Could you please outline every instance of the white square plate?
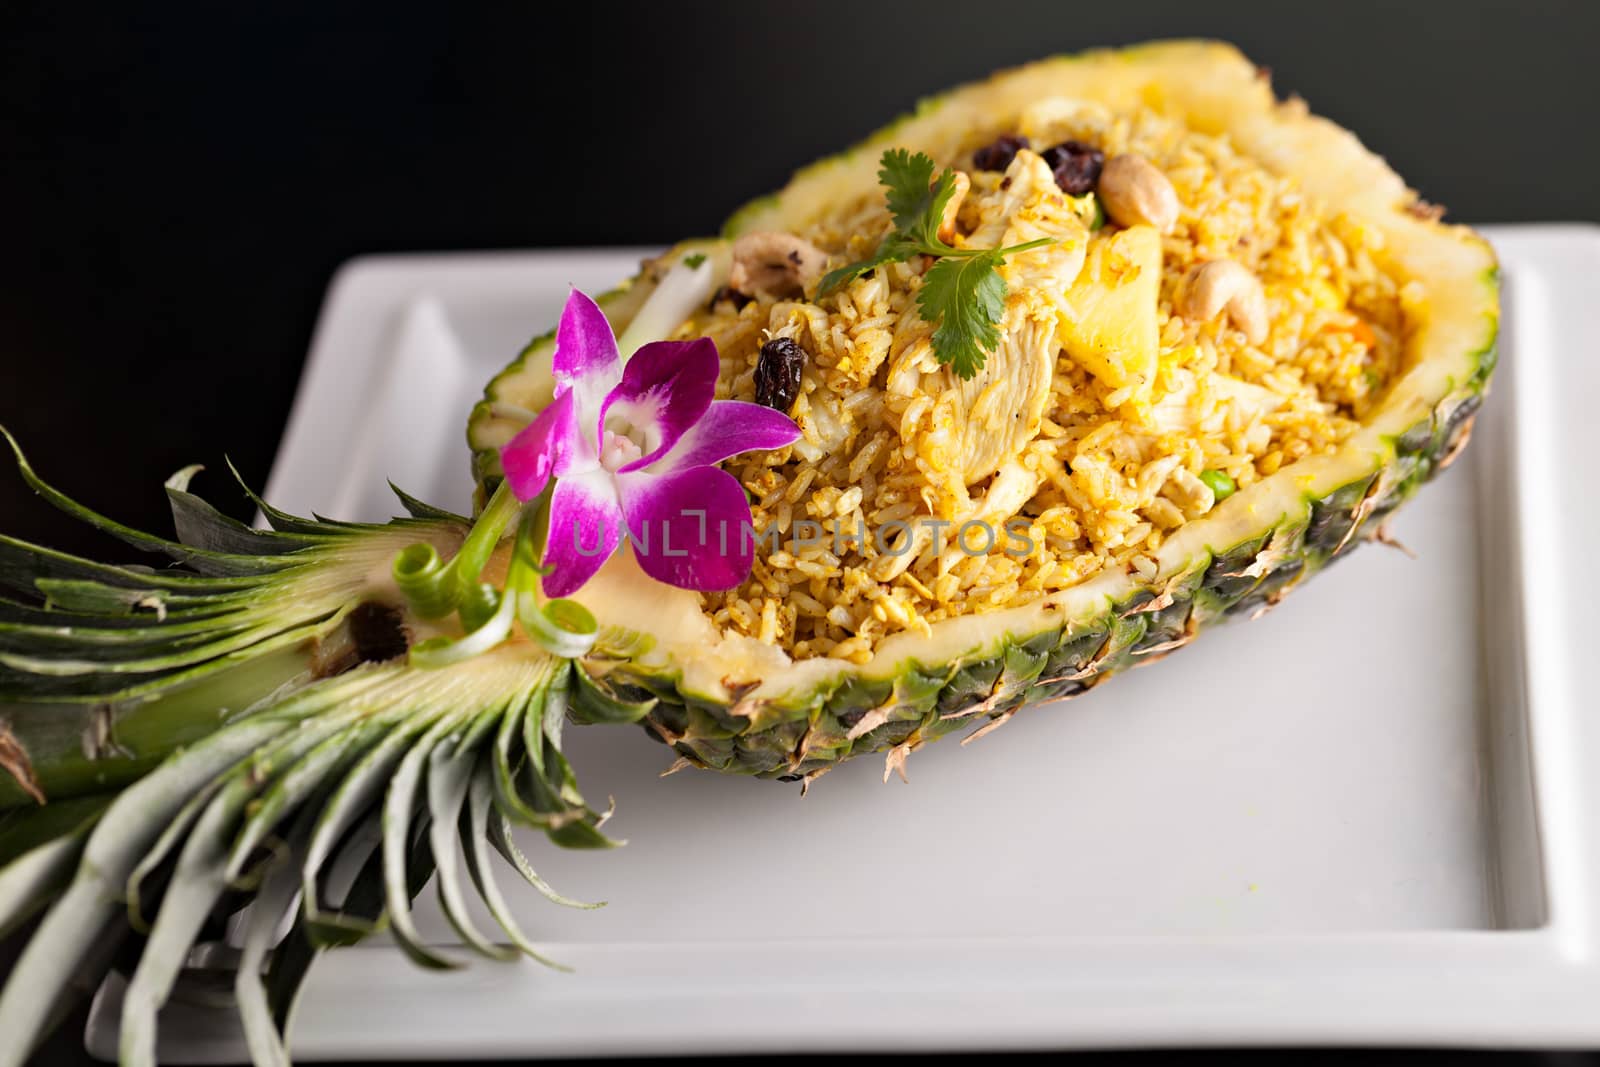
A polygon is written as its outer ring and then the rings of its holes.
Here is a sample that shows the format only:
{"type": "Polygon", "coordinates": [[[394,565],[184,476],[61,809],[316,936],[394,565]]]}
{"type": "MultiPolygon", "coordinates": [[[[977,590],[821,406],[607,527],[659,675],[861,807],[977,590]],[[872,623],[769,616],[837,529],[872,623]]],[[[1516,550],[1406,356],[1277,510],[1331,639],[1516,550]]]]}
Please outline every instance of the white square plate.
{"type": "MultiPolygon", "coordinates": [[[[638,729],[573,729],[568,750],[588,796],[617,799],[610,831],[633,842],[611,853],[563,853],[534,838],[523,842],[559,890],[611,903],[595,913],[558,909],[519,884],[516,915],[574,974],[478,961],[457,974],[423,973],[382,942],[324,956],[305,987],[292,1044],[301,1059],[1304,1043],[1600,1044],[1600,729],[1578,657],[1589,623],[1584,574],[1600,523],[1600,490],[1586,435],[1600,388],[1600,229],[1555,226],[1491,228],[1507,282],[1500,371],[1471,449],[1397,518],[1392,529],[1420,558],[1370,546],[1299,591],[1266,619],[1208,634],[1194,649],[1065,704],[1027,714],[970,748],[948,740],[913,757],[910,786],[882,783],[882,764],[861,759],[822,779],[802,802],[796,786],[689,773],[659,779],[670,754],[638,729]]],[[[354,261],[334,281],[267,497],[288,511],[377,520],[396,510],[384,482],[461,511],[471,490],[463,420],[487,378],[555,320],[569,284],[597,292],[634,270],[638,252],[576,251],[521,254],[386,257],[354,261]]],[[[163,1059],[213,1061],[242,1055],[225,1012],[175,1004],[163,1029],[163,1059]]],[[[103,997],[90,1032],[96,1052],[114,1049],[114,996],[103,997]]],[[[424,893],[422,925],[443,944],[454,939],[424,893]]]]}

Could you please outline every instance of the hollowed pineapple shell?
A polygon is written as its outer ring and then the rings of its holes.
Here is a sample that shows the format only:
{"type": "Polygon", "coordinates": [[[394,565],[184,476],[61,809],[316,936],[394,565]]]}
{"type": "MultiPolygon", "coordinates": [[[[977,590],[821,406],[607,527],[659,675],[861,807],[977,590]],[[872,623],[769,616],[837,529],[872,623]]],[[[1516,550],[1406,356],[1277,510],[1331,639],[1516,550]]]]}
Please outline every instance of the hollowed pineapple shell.
{"type": "MultiPolygon", "coordinates": [[[[1222,133],[1269,170],[1294,177],[1311,196],[1383,232],[1390,269],[1425,292],[1407,339],[1403,374],[1337,454],[1301,459],[1229,498],[1163,544],[1154,579],[1112,569],[1029,606],[935,623],[931,637],[906,634],[888,638],[864,666],[824,658],[795,662],[750,639],[719,637],[690,594],[653,583],[623,554],[577,597],[619,634],[610,663],[593,664],[601,681],[585,695],[599,715],[610,698],[655,699],[645,724],[690,762],[723,771],[773,777],[810,776],[851,755],[890,749],[891,768],[918,746],[951,731],[1004,720],[1024,705],[1074,696],[1126,667],[1154,661],[1229,615],[1258,613],[1311,574],[1375,533],[1381,520],[1452,459],[1466,440],[1494,367],[1498,311],[1496,264],[1488,244],[1466,228],[1441,224],[1392,170],[1341,127],[1310,114],[1299,101],[1278,102],[1255,66],[1230,46],[1206,42],[1171,42],[1043,60],[936,97],[852,149],[802,170],[777,194],[751,203],[732,216],[721,238],[681,243],[662,262],[696,252],[726,257],[728,239],[751,230],[793,230],[876,189],[877,157],[890,146],[952,159],[976,125],[991,128],[1036,99],[1062,95],[1118,108],[1151,107],[1206,133],[1222,133]]],[[[536,411],[551,399],[551,336],[537,339],[491,383],[468,428],[480,487],[498,479],[497,450],[520,424],[496,414],[507,404],[536,411]]],[[[600,301],[620,332],[655,285],[655,278],[642,273],[600,301]]]]}

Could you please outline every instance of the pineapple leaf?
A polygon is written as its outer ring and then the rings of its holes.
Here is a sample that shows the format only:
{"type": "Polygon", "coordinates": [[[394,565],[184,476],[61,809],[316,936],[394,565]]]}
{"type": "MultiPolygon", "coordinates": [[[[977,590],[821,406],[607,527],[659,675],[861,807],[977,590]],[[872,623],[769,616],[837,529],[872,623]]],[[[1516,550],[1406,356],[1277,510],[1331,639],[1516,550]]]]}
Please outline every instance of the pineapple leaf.
{"type": "Polygon", "coordinates": [[[408,749],[388,782],[383,803],[383,845],[386,910],[392,932],[403,951],[421,966],[437,969],[456,969],[459,963],[430,949],[415,926],[410,907],[411,899],[407,879],[408,843],[414,834],[420,838],[423,831],[412,823],[413,816],[423,804],[420,794],[424,772],[431,753],[460,722],[457,713],[431,709],[423,713],[437,716],[420,740],[408,749]]]}
{"type": "Polygon", "coordinates": [[[567,907],[585,910],[597,909],[604,906],[604,902],[582,902],[558,893],[537,874],[517,845],[513,836],[511,820],[502,813],[489,824],[490,841],[506,860],[522,877],[525,881],[552,902],[567,907]]]}
{"type": "MultiPolygon", "coordinates": [[[[318,875],[347,833],[359,825],[367,814],[375,810],[387,782],[415,738],[429,722],[419,716],[407,716],[391,727],[340,782],[330,798],[324,802],[313,832],[303,873],[303,887],[307,919],[314,926],[325,917],[319,908],[318,875]]],[[[406,694],[398,694],[394,699],[406,701],[406,694]]]]}
{"type": "Polygon", "coordinates": [[[349,533],[383,528],[375,525],[322,520],[315,521],[292,515],[271,506],[250,487],[230,459],[226,464],[237,484],[274,530],[286,533],[298,533],[316,535],[339,533],[349,533]]]}
{"type": "Polygon", "coordinates": [[[234,992],[247,1047],[253,1063],[261,1067],[290,1067],[283,1033],[276,1024],[269,988],[263,977],[263,967],[271,956],[275,936],[284,915],[290,911],[300,887],[297,863],[310,830],[312,811],[303,813],[290,837],[291,846],[270,867],[251,906],[235,977],[234,992]]]}
{"type": "Polygon", "coordinates": [[[71,833],[33,848],[10,862],[0,873],[0,938],[7,936],[29,918],[70,882],[84,847],[83,834],[71,833]]]}
{"type": "Polygon", "coordinates": [[[505,960],[516,954],[494,944],[478,930],[470,916],[457,865],[454,861],[468,786],[477,762],[475,749],[441,742],[430,754],[426,784],[428,809],[430,813],[429,845],[438,866],[437,892],[442,911],[463,941],[484,956],[505,960]]]}
{"type": "Polygon", "coordinates": [[[574,721],[587,724],[608,723],[635,723],[645,718],[659,703],[657,698],[649,696],[641,700],[630,700],[618,694],[613,687],[602,678],[596,678],[582,662],[575,664],[573,673],[576,684],[569,714],[574,721]]]}
{"type": "Polygon", "coordinates": [[[161,553],[192,567],[201,574],[220,577],[246,577],[265,574],[295,564],[276,555],[238,554],[195,547],[145,533],[112,520],[80,504],[41,479],[34,471],[16,441],[4,427],[0,425],[0,435],[11,446],[19,472],[29,487],[57,509],[141,550],[161,553]]]}
{"type": "MultiPolygon", "coordinates": [[[[66,838],[85,839],[115,795],[107,793],[93,793],[78,797],[54,800],[43,806],[29,805],[0,810],[0,870],[38,847],[66,838]]],[[[0,917],[10,912],[5,898],[0,895],[0,917]]],[[[0,886],[6,885],[4,872],[0,872],[0,886]]]]}
{"type": "Polygon", "coordinates": [[[115,923],[123,882],[167,822],[187,802],[195,790],[250,751],[277,735],[286,724],[264,717],[219,732],[173,757],[159,770],[129,788],[106,812],[89,838],[74,881],[55,902],[27,944],[0,994],[0,1031],[8,1036],[0,1050],[0,1067],[19,1067],[48,1027],[57,1009],[58,998],[69,995],[81,962],[95,957],[91,949],[112,929],[127,929],[115,923]]]}
{"type": "Polygon", "coordinates": [[[488,958],[543,957],[513,921],[492,875],[492,851],[554,902],[583,907],[545,886],[510,836],[513,822],[541,829],[556,844],[609,847],[561,749],[563,720],[574,698],[593,715],[633,716],[636,708],[579,679],[568,662],[523,646],[496,649],[462,663],[426,672],[400,660],[364,664],[352,612],[368,603],[370,579],[408,543],[460,540],[463,521],[400,495],[413,516],[381,527],[313,522],[265,509],[276,531],[252,531],[188,492],[192,468],[167,484],[183,544],[128,531],[56,494],[51,502],[138,547],[177,557],[185,570],[112,567],[0,538],[0,584],[45,603],[0,599],[0,700],[27,701],[7,714],[48,759],[43,781],[52,805],[38,814],[6,814],[9,792],[0,796],[0,930],[48,909],[0,994],[0,1067],[16,1066],[71,1003],[104,977],[120,944],[130,944],[132,975],[123,999],[122,1060],[135,1067],[153,1065],[159,1011],[183,982],[195,944],[218,935],[225,913],[252,902],[234,989],[251,1055],[259,1064],[286,1064],[286,1032],[295,997],[317,951],[389,927],[412,957],[429,966],[457,965],[423,944],[410,903],[436,873],[443,910],[469,947],[488,958]],[[470,916],[468,885],[482,898],[515,952],[475,927],[470,916]],[[71,797],[89,781],[101,788],[146,773],[118,796],[71,797]],[[278,945],[271,940],[292,909],[290,932],[278,945]],[[109,731],[133,732],[129,751],[109,731]],[[72,768],[93,757],[93,772],[72,768]]]}
{"type": "Polygon", "coordinates": [[[397,486],[391,481],[388,485],[408,514],[417,519],[453,522],[467,525],[471,522],[467,517],[458,515],[415,498],[397,486]]]}
{"type": "Polygon", "coordinates": [[[317,741],[316,728],[327,729],[315,719],[306,719],[300,725],[311,728],[282,732],[270,745],[253,750],[229,771],[222,787],[205,805],[200,817],[189,827],[157,914],[123,998],[119,1056],[124,1067],[155,1067],[157,1013],[169,996],[208,919],[227,887],[228,841],[256,787],[258,777],[272,774],[275,767],[291,762],[317,741]]]}
{"type": "Polygon", "coordinates": [[[165,484],[178,541],[185,546],[234,555],[278,555],[327,541],[338,535],[325,529],[290,533],[271,530],[256,530],[224,514],[204,499],[188,491],[193,476],[205,468],[193,464],[172,475],[165,484]]]}
{"type": "MultiPolygon", "coordinates": [[[[461,838],[470,876],[480,897],[507,938],[520,952],[547,966],[564,971],[568,968],[544,956],[522,931],[512,916],[495,879],[489,846],[493,835],[504,830],[504,816],[491,810],[493,806],[493,787],[489,767],[480,764],[470,784],[465,830],[461,838]],[[492,831],[490,819],[496,820],[492,831]]],[[[550,899],[561,902],[566,899],[556,895],[529,868],[525,874],[550,899]]],[[[522,866],[506,857],[520,872],[522,866]]]]}

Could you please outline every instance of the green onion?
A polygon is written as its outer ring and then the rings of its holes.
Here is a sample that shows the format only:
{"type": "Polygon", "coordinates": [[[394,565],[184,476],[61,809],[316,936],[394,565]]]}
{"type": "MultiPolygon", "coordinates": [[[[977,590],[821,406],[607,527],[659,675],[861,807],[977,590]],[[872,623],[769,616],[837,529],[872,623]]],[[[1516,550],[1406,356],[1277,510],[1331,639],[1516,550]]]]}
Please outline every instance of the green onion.
{"type": "Polygon", "coordinates": [[[544,500],[526,512],[519,528],[506,583],[506,595],[517,600],[517,616],[527,634],[552,654],[566,659],[585,655],[593,646],[598,636],[598,624],[590,612],[575,600],[557,599],[541,604],[537,578],[548,570],[540,565],[548,532],[548,500],[544,500]]]}
{"type": "Polygon", "coordinates": [[[436,669],[459,663],[493,649],[509,637],[516,610],[516,597],[495,593],[497,602],[495,612],[474,629],[457,639],[441,637],[430,638],[414,645],[410,652],[410,661],[414,666],[424,669],[436,669]]]}
{"type": "Polygon", "coordinates": [[[463,626],[468,631],[476,630],[490,619],[499,608],[500,592],[488,583],[477,583],[465,593],[459,609],[459,616],[463,626]]]}
{"type": "Polygon", "coordinates": [[[578,602],[568,599],[554,599],[541,606],[530,592],[519,596],[518,617],[528,634],[553,655],[568,658],[584,656],[595,644],[598,633],[598,625],[591,613],[578,602]]]}
{"type": "Polygon", "coordinates": [[[512,520],[516,518],[522,506],[511,490],[508,482],[503,480],[478,518],[451,564],[455,570],[463,592],[469,584],[475,582],[512,520]]]}
{"type": "Polygon", "coordinates": [[[426,543],[416,543],[407,547],[396,555],[392,568],[393,577],[401,591],[417,614],[425,618],[439,618],[449,614],[459,601],[460,593],[453,571],[444,564],[434,546],[426,543]]]}
{"type": "MultiPolygon", "coordinates": [[[[455,556],[445,565],[433,545],[421,543],[410,545],[396,556],[391,570],[395,581],[414,609],[424,618],[441,618],[454,610],[473,594],[479,576],[506,529],[522,508],[506,481],[502,481],[482,513],[478,517],[455,556]]],[[[473,610],[475,619],[484,617],[481,600],[473,610]]],[[[463,618],[468,629],[475,628],[463,618]]]]}

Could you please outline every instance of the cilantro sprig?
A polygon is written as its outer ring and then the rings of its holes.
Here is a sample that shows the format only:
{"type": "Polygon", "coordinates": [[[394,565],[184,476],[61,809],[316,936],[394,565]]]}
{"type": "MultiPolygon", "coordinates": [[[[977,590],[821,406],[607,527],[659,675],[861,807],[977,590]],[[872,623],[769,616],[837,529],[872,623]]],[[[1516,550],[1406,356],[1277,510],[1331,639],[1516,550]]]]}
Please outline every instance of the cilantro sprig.
{"type": "Polygon", "coordinates": [[[916,255],[929,255],[937,260],[924,277],[917,304],[924,319],[936,326],[931,340],[936,357],[962,379],[971,379],[983,366],[999,340],[998,323],[1003,315],[1007,285],[998,270],[1007,256],[1052,243],[1048,238],[995,249],[957,248],[940,239],[937,233],[945,210],[956,190],[955,172],[947,168],[935,176],[935,164],[930,156],[897,148],[883,152],[878,176],[895,226],[870,257],[830,271],[820,282],[815,298],[820,299],[859,276],[883,264],[905,261],[916,255]]]}

